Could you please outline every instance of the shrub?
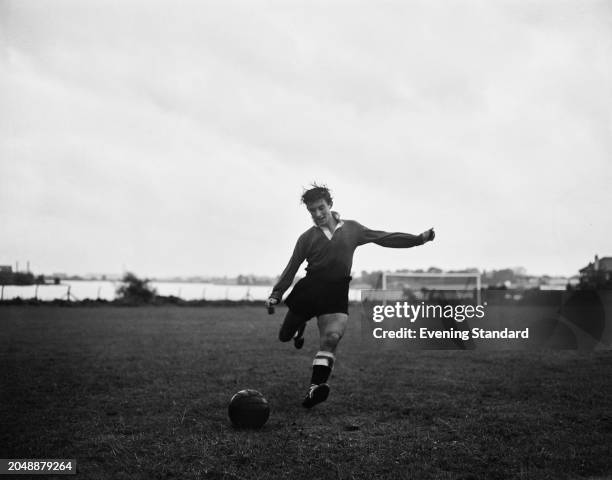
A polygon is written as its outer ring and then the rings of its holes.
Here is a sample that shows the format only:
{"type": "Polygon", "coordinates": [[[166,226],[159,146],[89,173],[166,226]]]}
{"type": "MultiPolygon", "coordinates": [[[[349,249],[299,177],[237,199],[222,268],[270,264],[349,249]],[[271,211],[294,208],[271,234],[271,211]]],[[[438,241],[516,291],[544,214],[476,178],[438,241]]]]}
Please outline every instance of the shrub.
{"type": "Polygon", "coordinates": [[[122,283],[116,290],[117,295],[117,299],[123,302],[131,304],[140,304],[151,303],[155,298],[157,292],[154,288],[150,286],[148,279],[141,279],[131,272],[128,272],[123,276],[122,283]]]}

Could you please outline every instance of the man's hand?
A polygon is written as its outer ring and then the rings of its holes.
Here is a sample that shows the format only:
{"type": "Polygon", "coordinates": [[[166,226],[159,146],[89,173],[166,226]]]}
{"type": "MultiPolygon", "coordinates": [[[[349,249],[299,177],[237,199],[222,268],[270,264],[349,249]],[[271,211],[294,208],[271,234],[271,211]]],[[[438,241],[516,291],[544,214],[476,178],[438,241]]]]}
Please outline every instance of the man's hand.
{"type": "Polygon", "coordinates": [[[266,307],[274,306],[275,305],[279,303],[279,302],[276,298],[272,297],[269,297],[265,302],[266,307]]]}
{"type": "Polygon", "coordinates": [[[273,314],[274,313],[275,305],[279,303],[279,302],[276,298],[272,297],[269,297],[265,302],[265,307],[266,305],[269,314],[273,314]]]}
{"type": "Polygon", "coordinates": [[[423,243],[430,242],[428,241],[433,241],[435,237],[435,232],[433,226],[432,228],[426,231],[421,234],[423,237],[423,243]]]}

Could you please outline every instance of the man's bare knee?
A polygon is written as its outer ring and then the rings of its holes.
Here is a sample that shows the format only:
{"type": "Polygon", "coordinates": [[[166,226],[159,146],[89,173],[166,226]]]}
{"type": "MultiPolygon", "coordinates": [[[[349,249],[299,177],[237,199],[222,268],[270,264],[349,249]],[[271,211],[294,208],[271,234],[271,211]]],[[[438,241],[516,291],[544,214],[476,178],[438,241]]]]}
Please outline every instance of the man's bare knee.
{"type": "Polygon", "coordinates": [[[323,340],[323,344],[331,347],[335,347],[338,343],[342,337],[342,335],[338,332],[327,332],[324,337],[323,340]]]}

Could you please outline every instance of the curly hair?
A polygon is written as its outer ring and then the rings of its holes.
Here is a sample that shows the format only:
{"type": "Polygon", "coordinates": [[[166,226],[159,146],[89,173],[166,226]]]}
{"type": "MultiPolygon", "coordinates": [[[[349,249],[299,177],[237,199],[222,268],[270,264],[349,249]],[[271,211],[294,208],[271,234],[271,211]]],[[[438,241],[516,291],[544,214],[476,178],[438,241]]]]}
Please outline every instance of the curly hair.
{"type": "Polygon", "coordinates": [[[302,203],[307,205],[321,199],[325,200],[329,206],[333,206],[333,201],[330,190],[326,185],[320,185],[313,183],[310,189],[304,189],[301,199],[302,203]]]}

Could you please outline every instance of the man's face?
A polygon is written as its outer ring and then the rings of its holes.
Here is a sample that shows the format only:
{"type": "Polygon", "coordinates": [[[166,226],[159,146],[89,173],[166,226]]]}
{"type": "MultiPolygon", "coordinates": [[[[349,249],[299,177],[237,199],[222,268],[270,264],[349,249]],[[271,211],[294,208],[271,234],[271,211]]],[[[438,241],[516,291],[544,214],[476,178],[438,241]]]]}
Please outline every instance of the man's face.
{"type": "Polygon", "coordinates": [[[331,207],[326,201],[325,199],[320,199],[307,204],[307,208],[310,213],[313,220],[317,226],[327,226],[332,218],[331,207]]]}

